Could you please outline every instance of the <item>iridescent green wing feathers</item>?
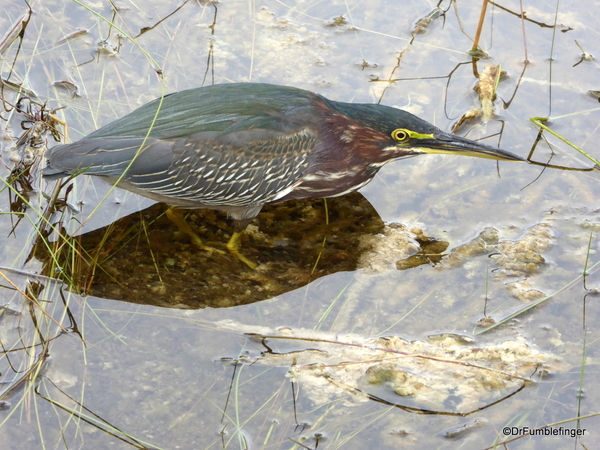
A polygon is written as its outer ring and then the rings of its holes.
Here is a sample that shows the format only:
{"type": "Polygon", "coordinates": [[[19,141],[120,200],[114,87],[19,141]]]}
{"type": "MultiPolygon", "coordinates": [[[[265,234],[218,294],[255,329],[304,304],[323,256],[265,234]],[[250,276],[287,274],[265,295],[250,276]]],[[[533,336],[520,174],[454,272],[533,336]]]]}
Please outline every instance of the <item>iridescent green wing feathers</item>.
{"type": "Polygon", "coordinates": [[[307,125],[306,120],[314,114],[314,102],[321,100],[317,95],[300,89],[275,85],[234,83],[187,90],[167,95],[162,99],[155,100],[90,134],[88,138],[144,137],[148,135],[152,137],[173,138],[204,132],[221,132],[228,133],[253,129],[265,129],[286,134],[295,132],[307,125]]]}

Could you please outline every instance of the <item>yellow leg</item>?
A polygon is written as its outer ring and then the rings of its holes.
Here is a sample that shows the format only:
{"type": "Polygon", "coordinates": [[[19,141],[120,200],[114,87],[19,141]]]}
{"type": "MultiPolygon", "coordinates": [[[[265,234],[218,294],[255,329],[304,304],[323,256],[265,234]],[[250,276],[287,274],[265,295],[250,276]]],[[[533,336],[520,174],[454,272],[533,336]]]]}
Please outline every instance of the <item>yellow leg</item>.
{"type": "Polygon", "coordinates": [[[236,231],[232,235],[229,241],[226,246],[228,250],[231,254],[235,256],[248,266],[248,267],[252,269],[256,269],[257,265],[252,262],[239,252],[239,250],[241,243],[241,238],[243,231],[240,232],[236,231]]]}
{"type": "Polygon", "coordinates": [[[202,241],[195,232],[194,232],[186,221],[181,210],[173,207],[169,207],[166,212],[167,217],[175,224],[176,224],[180,231],[185,234],[188,235],[192,243],[198,247],[203,250],[224,254],[225,252],[221,250],[211,247],[204,245],[202,241]]]}
{"type": "MultiPolygon", "coordinates": [[[[181,210],[175,207],[169,207],[166,212],[167,217],[175,224],[176,224],[180,231],[188,236],[193,244],[203,250],[224,254],[224,251],[205,245],[196,233],[194,232],[186,221],[181,210]]],[[[250,268],[254,269],[258,266],[252,262],[240,253],[239,249],[241,244],[241,238],[247,222],[243,223],[236,223],[236,228],[242,231],[235,231],[232,235],[226,246],[227,250],[250,268]]]]}

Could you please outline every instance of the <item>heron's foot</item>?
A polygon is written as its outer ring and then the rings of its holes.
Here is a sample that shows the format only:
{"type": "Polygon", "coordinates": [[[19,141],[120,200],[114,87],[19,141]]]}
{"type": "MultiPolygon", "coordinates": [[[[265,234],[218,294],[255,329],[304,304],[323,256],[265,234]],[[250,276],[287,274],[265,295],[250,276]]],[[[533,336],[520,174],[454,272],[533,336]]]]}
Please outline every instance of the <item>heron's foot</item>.
{"type": "Polygon", "coordinates": [[[166,212],[167,217],[176,225],[181,232],[187,235],[192,243],[201,249],[206,251],[213,252],[221,254],[226,254],[226,252],[222,250],[212,247],[205,245],[198,235],[193,231],[187,222],[181,210],[171,207],[169,207],[166,212]]]}
{"type": "MultiPolygon", "coordinates": [[[[192,243],[202,250],[222,254],[226,254],[225,251],[205,245],[198,235],[193,231],[187,222],[181,210],[173,207],[169,207],[166,212],[167,217],[175,224],[176,224],[180,231],[188,236],[192,243]]],[[[229,253],[236,257],[250,268],[254,270],[258,266],[239,252],[243,232],[234,232],[226,246],[229,253]]]]}
{"type": "Polygon", "coordinates": [[[254,263],[241,254],[239,250],[241,243],[241,237],[244,232],[234,232],[226,246],[228,251],[237,258],[244,263],[250,268],[254,270],[258,265],[254,263]]]}

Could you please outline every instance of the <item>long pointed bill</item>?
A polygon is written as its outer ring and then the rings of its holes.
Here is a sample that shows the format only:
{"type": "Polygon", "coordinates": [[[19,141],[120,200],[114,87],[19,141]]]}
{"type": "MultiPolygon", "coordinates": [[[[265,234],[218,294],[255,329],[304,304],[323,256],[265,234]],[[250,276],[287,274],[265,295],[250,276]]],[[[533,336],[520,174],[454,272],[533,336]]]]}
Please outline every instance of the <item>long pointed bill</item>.
{"type": "Polygon", "coordinates": [[[412,150],[430,154],[446,154],[461,155],[498,160],[517,161],[525,161],[524,159],[510,152],[458,136],[446,133],[438,133],[431,135],[420,135],[418,141],[413,143],[412,150]]]}

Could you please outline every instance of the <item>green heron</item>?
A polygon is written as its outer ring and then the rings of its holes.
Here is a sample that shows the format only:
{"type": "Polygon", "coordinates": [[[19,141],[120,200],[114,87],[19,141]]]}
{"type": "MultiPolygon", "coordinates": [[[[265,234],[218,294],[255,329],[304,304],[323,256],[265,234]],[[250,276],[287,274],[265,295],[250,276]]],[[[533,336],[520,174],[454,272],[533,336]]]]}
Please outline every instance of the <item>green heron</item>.
{"type": "Polygon", "coordinates": [[[340,196],[357,190],[367,184],[386,162],[409,156],[427,153],[449,153],[500,160],[523,161],[520,157],[509,152],[444,132],[425,121],[403,110],[376,104],[360,104],[332,101],[320,95],[297,88],[257,83],[237,83],[202,87],[169,94],[145,105],[74,143],[56,146],[49,150],[45,177],[56,178],[79,172],[100,177],[122,188],[170,205],[168,215],[200,248],[218,251],[203,244],[186,223],[179,208],[206,208],[225,211],[235,220],[234,231],[226,248],[250,267],[256,266],[240,253],[240,237],[251,220],[256,217],[264,204],[289,200],[340,196]]]}

